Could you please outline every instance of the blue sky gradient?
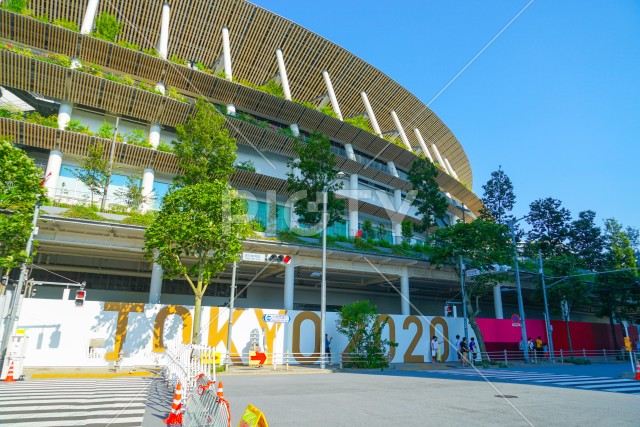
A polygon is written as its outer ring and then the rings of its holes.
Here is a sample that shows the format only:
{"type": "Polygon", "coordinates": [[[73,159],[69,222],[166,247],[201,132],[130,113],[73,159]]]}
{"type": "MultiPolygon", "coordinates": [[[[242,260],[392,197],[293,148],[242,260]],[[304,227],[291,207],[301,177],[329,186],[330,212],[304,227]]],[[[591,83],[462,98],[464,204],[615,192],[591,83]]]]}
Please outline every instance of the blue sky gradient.
{"type": "Polygon", "coordinates": [[[517,198],[515,215],[526,215],[532,200],[549,197],[558,198],[576,219],[578,212],[589,209],[596,212],[599,226],[605,218],[617,218],[623,225],[640,228],[639,172],[640,164],[640,2],[632,0],[613,1],[487,0],[483,1],[407,0],[393,2],[373,0],[334,0],[314,1],[254,0],[256,4],[295,22],[341,46],[378,68],[428,104],[467,63],[518,14],[522,13],[430,106],[459,139],[470,160],[474,177],[473,190],[480,196],[491,173],[501,165],[513,182],[517,198]]]}

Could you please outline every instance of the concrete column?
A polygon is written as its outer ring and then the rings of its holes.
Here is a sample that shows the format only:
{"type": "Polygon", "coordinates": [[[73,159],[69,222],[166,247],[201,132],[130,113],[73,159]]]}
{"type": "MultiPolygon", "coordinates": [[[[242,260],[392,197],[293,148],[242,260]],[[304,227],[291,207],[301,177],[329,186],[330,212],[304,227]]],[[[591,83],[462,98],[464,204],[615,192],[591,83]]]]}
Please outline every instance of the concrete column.
{"type": "Polygon", "coordinates": [[[60,130],[64,130],[71,119],[71,115],[73,110],[73,103],[66,101],[61,101],[58,114],[58,126],[60,130]]]}
{"type": "Polygon", "coordinates": [[[160,142],[161,136],[161,125],[157,123],[152,123],[150,126],[149,137],[149,141],[153,147],[153,148],[157,148],[160,142]]]}
{"type": "Polygon", "coordinates": [[[439,164],[444,168],[446,169],[446,166],[442,157],[440,153],[435,144],[432,144],[432,150],[433,150],[435,154],[439,164]]]}
{"type": "Polygon", "coordinates": [[[374,131],[378,136],[382,136],[382,133],[374,113],[371,106],[367,95],[365,91],[362,91],[360,94],[366,110],[369,117],[369,119],[374,131]]]}
{"type": "Polygon", "coordinates": [[[324,70],[322,74],[325,84],[327,88],[328,94],[334,111],[340,120],[342,121],[343,119],[337,99],[335,93],[328,71],[324,70]]]}
{"type": "Polygon", "coordinates": [[[89,0],[86,8],[80,31],[80,33],[84,35],[88,34],[92,31],[97,10],[99,2],[98,0],[89,0]]]}
{"type": "Polygon", "coordinates": [[[358,197],[358,192],[359,188],[358,181],[358,174],[351,174],[349,184],[349,195],[351,200],[349,208],[349,228],[348,233],[349,237],[355,237],[356,234],[359,228],[359,224],[358,197]]]}
{"type": "Polygon", "coordinates": [[[430,160],[433,164],[433,159],[423,138],[418,128],[414,128],[414,132],[418,140],[420,146],[426,158],[430,160]]]}
{"type": "Polygon", "coordinates": [[[168,57],[169,30],[170,14],[170,6],[168,3],[164,3],[162,7],[160,34],[157,46],[157,50],[160,57],[166,60],[168,57]]]}
{"type": "Polygon", "coordinates": [[[348,143],[344,145],[346,153],[347,153],[347,158],[351,160],[356,161],[356,158],[354,150],[352,144],[348,144],[348,143]]]}
{"type": "Polygon", "coordinates": [[[496,319],[503,319],[504,317],[503,312],[502,299],[501,290],[501,286],[498,284],[493,287],[494,308],[495,314],[496,319]]]}
{"type": "Polygon", "coordinates": [[[413,151],[413,150],[409,142],[395,110],[391,110],[391,115],[398,132],[401,139],[406,146],[409,151],[413,151]]]}
{"type": "Polygon", "coordinates": [[[409,280],[409,276],[408,267],[402,267],[400,282],[401,294],[401,315],[410,315],[410,303],[409,280]]]}
{"type": "Polygon", "coordinates": [[[395,162],[389,161],[388,160],[387,164],[390,174],[396,177],[399,177],[399,175],[394,163],[395,162]]]}
{"type": "MultiPolygon", "coordinates": [[[[282,87],[284,93],[285,99],[291,101],[292,97],[285,64],[284,62],[282,50],[278,47],[276,50],[276,55],[282,87]]],[[[290,128],[294,136],[298,137],[300,134],[299,128],[297,124],[291,124],[290,128]]]]}
{"type": "Polygon", "coordinates": [[[234,104],[228,104],[227,107],[227,114],[232,116],[236,116],[236,108],[234,104]]]}
{"type": "Polygon", "coordinates": [[[62,165],[62,153],[57,150],[51,150],[49,156],[48,160],[45,174],[46,180],[44,186],[47,192],[47,196],[51,199],[55,197],[62,165]]]}
{"type": "Polygon", "coordinates": [[[149,304],[160,304],[161,296],[162,282],[163,270],[161,266],[157,263],[153,261],[151,276],[149,298],[149,304]]]}
{"type": "Polygon", "coordinates": [[[458,179],[458,177],[456,173],[452,167],[448,160],[448,158],[444,158],[446,167],[449,171],[450,175],[455,178],[458,179]]]}
{"type": "Polygon", "coordinates": [[[229,28],[225,26],[222,30],[223,52],[223,56],[225,77],[227,80],[232,81],[232,71],[231,56],[230,47],[229,28]]]}
{"type": "Polygon", "coordinates": [[[143,213],[148,211],[152,208],[153,204],[153,200],[151,200],[152,195],[153,191],[153,186],[155,175],[154,170],[150,168],[144,169],[142,180],[142,195],[146,200],[143,204],[141,208],[143,213]]]}
{"type": "Polygon", "coordinates": [[[285,265],[285,272],[284,295],[284,310],[293,310],[294,296],[294,289],[295,269],[294,260],[292,259],[289,264],[285,265]]]}
{"type": "Polygon", "coordinates": [[[159,91],[164,95],[166,94],[166,90],[165,86],[163,82],[159,82],[155,84],[155,89],[159,91]]]}
{"type": "Polygon", "coordinates": [[[71,61],[70,69],[77,69],[82,67],[82,64],[79,58],[73,58],[71,61]]]}

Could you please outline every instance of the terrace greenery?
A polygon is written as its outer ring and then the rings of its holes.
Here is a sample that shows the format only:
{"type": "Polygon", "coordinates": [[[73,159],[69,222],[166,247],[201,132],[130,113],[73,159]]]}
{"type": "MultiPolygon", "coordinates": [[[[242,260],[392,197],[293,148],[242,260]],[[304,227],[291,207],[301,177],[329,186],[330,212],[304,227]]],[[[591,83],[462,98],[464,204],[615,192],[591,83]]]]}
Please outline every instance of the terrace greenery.
{"type": "Polygon", "coordinates": [[[123,25],[117,19],[115,15],[107,13],[102,13],[96,17],[95,22],[95,31],[92,35],[100,39],[107,41],[114,42],[122,30],[123,25]]]}

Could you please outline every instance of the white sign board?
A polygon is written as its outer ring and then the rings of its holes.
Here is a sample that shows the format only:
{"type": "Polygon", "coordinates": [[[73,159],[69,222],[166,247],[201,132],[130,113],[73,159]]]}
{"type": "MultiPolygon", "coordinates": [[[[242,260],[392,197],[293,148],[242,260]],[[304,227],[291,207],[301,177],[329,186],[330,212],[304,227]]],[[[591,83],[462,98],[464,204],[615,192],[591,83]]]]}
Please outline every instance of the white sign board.
{"type": "Polygon", "coordinates": [[[288,315],[278,314],[266,314],[262,317],[265,322],[284,323],[289,323],[291,319],[292,318],[288,315]]]}
{"type": "Polygon", "coordinates": [[[480,271],[477,269],[471,269],[466,271],[466,276],[468,277],[472,277],[476,276],[480,274],[480,271]]]}
{"type": "Polygon", "coordinates": [[[242,260],[245,261],[261,262],[265,262],[266,261],[265,254],[253,253],[249,253],[243,252],[242,256],[242,260]]]}

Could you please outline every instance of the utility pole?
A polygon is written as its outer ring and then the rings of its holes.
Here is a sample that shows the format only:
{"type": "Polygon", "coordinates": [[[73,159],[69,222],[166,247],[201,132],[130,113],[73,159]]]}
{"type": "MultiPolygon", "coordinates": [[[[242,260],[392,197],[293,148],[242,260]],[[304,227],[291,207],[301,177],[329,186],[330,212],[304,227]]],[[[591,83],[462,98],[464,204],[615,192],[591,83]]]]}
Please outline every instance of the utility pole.
{"type": "Polygon", "coordinates": [[[464,329],[464,335],[468,343],[469,338],[468,335],[468,329],[467,308],[466,301],[465,278],[465,267],[462,256],[459,257],[460,271],[460,278],[462,294],[463,307],[464,329]]]}
{"type": "Polygon", "coordinates": [[[10,310],[3,336],[0,351],[0,369],[1,371],[5,355],[19,317],[22,299],[22,290],[28,278],[28,272],[27,263],[32,251],[34,239],[38,232],[37,224],[40,208],[40,200],[38,199],[35,206],[32,224],[32,230],[28,239],[25,251],[26,255],[25,259],[21,265],[20,276],[11,300],[10,310]]]}
{"type": "Polygon", "coordinates": [[[233,261],[230,295],[228,328],[227,339],[227,364],[231,366],[232,329],[233,317],[236,289],[236,281],[237,261],[233,261]]]}
{"type": "Polygon", "coordinates": [[[539,263],[541,279],[541,282],[543,293],[545,309],[545,323],[547,335],[550,354],[550,361],[554,362],[554,353],[553,340],[552,336],[553,328],[550,321],[546,288],[544,272],[542,255],[539,249],[539,263]]]}

